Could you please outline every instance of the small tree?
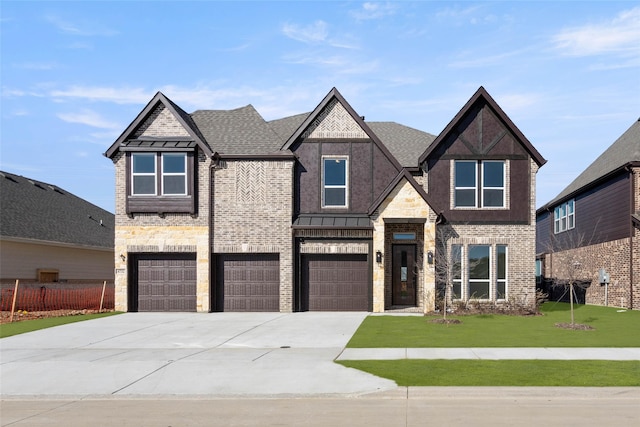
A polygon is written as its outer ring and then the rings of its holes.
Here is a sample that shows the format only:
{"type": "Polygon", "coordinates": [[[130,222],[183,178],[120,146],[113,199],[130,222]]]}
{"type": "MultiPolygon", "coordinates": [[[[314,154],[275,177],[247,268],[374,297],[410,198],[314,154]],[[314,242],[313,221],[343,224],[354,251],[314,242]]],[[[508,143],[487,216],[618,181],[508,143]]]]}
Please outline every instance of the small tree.
{"type": "Polygon", "coordinates": [[[442,307],[443,320],[447,322],[447,313],[449,308],[449,304],[453,299],[453,283],[456,269],[460,269],[460,261],[452,251],[450,240],[457,235],[455,231],[450,224],[439,224],[436,226],[435,247],[435,260],[434,264],[435,268],[435,283],[443,288],[442,307]]]}
{"type": "MultiPolygon", "coordinates": [[[[589,272],[583,269],[582,258],[578,252],[578,249],[590,245],[593,240],[594,235],[587,239],[584,233],[579,233],[574,230],[570,230],[567,232],[553,235],[548,244],[547,252],[553,255],[553,270],[552,274],[555,278],[553,280],[552,286],[564,288],[565,294],[569,292],[570,308],[570,325],[572,329],[576,328],[574,312],[574,299],[577,304],[577,289],[586,289],[590,284],[591,280],[589,272]]],[[[597,227],[594,227],[594,233],[597,227]]]]}

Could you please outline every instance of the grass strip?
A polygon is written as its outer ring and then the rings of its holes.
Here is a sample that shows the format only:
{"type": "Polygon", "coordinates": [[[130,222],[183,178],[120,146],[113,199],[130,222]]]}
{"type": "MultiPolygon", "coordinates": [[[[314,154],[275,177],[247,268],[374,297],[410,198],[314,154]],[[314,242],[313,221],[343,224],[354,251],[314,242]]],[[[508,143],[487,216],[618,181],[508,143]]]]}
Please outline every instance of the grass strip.
{"type": "Polygon", "coordinates": [[[0,338],[10,337],[11,336],[62,325],[104,317],[120,314],[120,312],[104,312],[106,313],[101,313],[78,315],[74,315],[37,319],[20,321],[12,323],[8,323],[0,325],[0,338]]]}
{"type": "Polygon", "coordinates": [[[563,360],[422,360],[401,360],[339,361],[341,365],[360,370],[395,381],[400,386],[564,386],[587,387],[640,386],[640,361],[563,360]]]}
{"type": "Polygon", "coordinates": [[[541,315],[523,316],[492,314],[484,314],[457,316],[447,316],[463,321],[459,324],[441,324],[430,322],[442,316],[367,316],[346,347],[355,348],[440,348],[463,347],[640,347],[640,311],[624,310],[611,307],[580,305],[574,309],[575,322],[592,326],[593,330],[572,330],[555,327],[556,323],[570,323],[569,304],[550,302],[542,305],[541,315]]]}

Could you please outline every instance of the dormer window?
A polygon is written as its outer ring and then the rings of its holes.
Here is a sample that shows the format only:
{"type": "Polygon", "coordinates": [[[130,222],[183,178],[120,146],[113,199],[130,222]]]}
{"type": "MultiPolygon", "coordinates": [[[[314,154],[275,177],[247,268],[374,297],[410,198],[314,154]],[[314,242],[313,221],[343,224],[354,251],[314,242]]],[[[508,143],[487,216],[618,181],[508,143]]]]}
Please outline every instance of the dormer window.
{"type": "Polygon", "coordinates": [[[322,161],[322,208],[344,208],[348,207],[348,157],[344,156],[323,156],[322,161]]]}

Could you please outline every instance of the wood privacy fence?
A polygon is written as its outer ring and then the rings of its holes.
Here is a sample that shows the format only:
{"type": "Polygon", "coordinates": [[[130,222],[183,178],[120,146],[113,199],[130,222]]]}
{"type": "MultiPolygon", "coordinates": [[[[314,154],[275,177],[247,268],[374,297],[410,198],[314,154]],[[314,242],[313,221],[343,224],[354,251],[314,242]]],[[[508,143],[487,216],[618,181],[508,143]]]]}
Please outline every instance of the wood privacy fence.
{"type": "Polygon", "coordinates": [[[101,309],[110,310],[114,309],[114,298],[115,292],[113,283],[89,284],[76,283],[72,284],[62,283],[27,283],[14,286],[3,285],[1,289],[0,305],[2,311],[11,311],[15,295],[14,311],[22,310],[30,312],[35,311],[76,310],[97,310],[101,309]]]}

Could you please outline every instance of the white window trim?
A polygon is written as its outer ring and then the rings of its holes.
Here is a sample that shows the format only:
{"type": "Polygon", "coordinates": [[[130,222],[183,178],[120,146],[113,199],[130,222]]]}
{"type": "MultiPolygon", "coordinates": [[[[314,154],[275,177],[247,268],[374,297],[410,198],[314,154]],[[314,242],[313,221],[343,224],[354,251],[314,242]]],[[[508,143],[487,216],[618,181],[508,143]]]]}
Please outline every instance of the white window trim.
{"type": "Polygon", "coordinates": [[[130,178],[131,182],[131,196],[155,196],[158,194],[157,183],[157,164],[156,153],[132,153],[131,158],[131,174],[130,178]],[[154,173],[139,173],[134,172],[134,156],[153,156],[154,160],[153,164],[154,166],[154,173]],[[135,177],[139,176],[154,176],[154,193],[135,193],[135,177]]]}
{"type": "Polygon", "coordinates": [[[495,301],[504,301],[508,299],[508,294],[509,260],[509,246],[505,244],[497,244],[495,247],[496,255],[495,284],[496,282],[495,297],[495,301]],[[505,279],[498,279],[498,270],[499,272],[498,264],[499,260],[498,251],[498,246],[505,246],[505,279]],[[504,283],[504,298],[498,298],[498,283],[504,283]]]}
{"type": "MultiPolygon", "coordinates": [[[[506,243],[499,243],[495,244],[487,243],[452,243],[450,254],[452,256],[453,246],[456,245],[460,246],[461,266],[461,275],[460,279],[451,279],[452,285],[456,284],[460,284],[460,298],[452,298],[453,301],[505,301],[508,299],[509,273],[509,245],[506,243]],[[470,279],[470,268],[468,256],[469,246],[489,246],[489,279],[470,279]],[[488,298],[473,298],[470,294],[470,284],[473,282],[480,283],[489,281],[488,298]],[[505,259],[505,279],[498,279],[498,267],[497,263],[499,258],[497,254],[497,246],[503,246],[506,248],[505,259]],[[498,298],[497,291],[497,284],[500,282],[505,284],[505,298],[498,298]]],[[[453,262],[453,257],[450,261],[453,262]]]]}
{"type": "Polygon", "coordinates": [[[575,228],[576,221],[575,218],[575,199],[572,199],[559,205],[554,208],[554,234],[558,234],[575,228]],[[564,206],[565,215],[557,216],[558,209],[564,206]],[[565,228],[561,227],[562,223],[562,219],[565,219],[565,228]],[[569,213],[569,206],[572,206],[571,213],[569,213]],[[572,220],[570,226],[570,219],[572,220]]]}
{"type": "Polygon", "coordinates": [[[478,209],[478,161],[474,160],[453,160],[452,175],[452,179],[454,190],[452,194],[452,205],[454,209],[478,209]],[[458,187],[456,184],[456,163],[473,163],[475,167],[474,171],[475,181],[474,181],[476,185],[473,187],[458,187]],[[474,190],[474,206],[456,206],[456,190],[474,190]]]}
{"type": "Polygon", "coordinates": [[[489,258],[488,262],[489,266],[489,277],[485,279],[471,279],[470,274],[469,267],[470,269],[468,255],[465,260],[467,265],[466,264],[467,276],[468,278],[466,282],[465,290],[468,296],[467,299],[477,301],[490,301],[492,298],[492,293],[493,289],[492,282],[492,277],[495,274],[493,266],[493,261],[494,257],[493,254],[495,246],[490,244],[475,243],[467,246],[489,246],[489,258]],[[488,287],[487,298],[477,298],[470,294],[470,287],[471,283],[488,283],[488,287]]]}
{"type": "Polygon", "coordinates": [[[161,168],[164,169],[164,159],[165,155],[171,156],[182,155],[184,163],[183,167],[185,172],[179,173],[165,173],[163,169],[161,173],[161,178],[162,194],[165,195],[175,196],[188,195],[188,187],[187,176],[188,172],[187,163],[187,153],[179,152],[174,153],[161,153],[161,168]],[[182,176],[184,180],[184,193],[176,193],[166,194],[164,190],[164,176],[182,176]]]}
{"type": "Polygon", "coordinates": [[[322,164],[322,173],[321,204],[322,208],[341,209],[348,209],[349,205],[349,156],[336,156],[328,155],[326,156],[322,156],[321,160],[322,164]],[[345,185],[325,185],[325,160],[345,160],[345,185]],[[345,205],[325,205],[325,189],[329,188],[327,189],[336,188],[344,189],[345,193],[345,205]]]}
{"type": "Polygon", "coordinates": [[[465,297],[465,285],[464,287],[465,279],[465,268],[466,263],[464,262],[466,250],[465,252],[465,245],[461,244],[453,244],[450,253],[452,258],[453,254],[453,246],[460,246],[460,278],[458,279],[452,278],[452,286],[457,283],[459,284],[460,288],[460,298],[453,298],[452,294],[452,301],[462,301],[465,297]]]}
{"type": "Polygon", "coordinates": [[[506,207],[506,184],[507,160],[484,160],[480,162],[481,166],[481,190],[482,208],[487,209],[502,209],[506,207]],[[502,166],[503,178],[503,185],[500,187],[484,186],[485,163],[501,163],[503,167],[502,166]],[[498,190],[502,190],[502,206],[485,206],[484,189],[498,190]]]}
{"type": "Polygon", "coordinates": [[[453,159],[451,164],[450,175],[452,186],[450,201],[451,209],[460,210],[476,210],[480,209],[487,210],[509,210],[509,203],[508,190],[509,188],[508,181],[510,166],[509,160],[457,160],[453,159]],[[456,162],[464,162],[475,163],[475,187],[457,187],[455,180],[456,162]],[[486,187],[483,185],[484,179],[484,162],[499,162],[503,164],[503,187],[486,187]],[[502,206],[484,206],[484,189],[502,189],[503,195],[503,201],[502,206]],[[474,206],[456,206],[456,190],[470,190],[474,189],[475,201],[474,206]],[[478,167],[480,167],[480,177],[478,180],[478,167]]]}

